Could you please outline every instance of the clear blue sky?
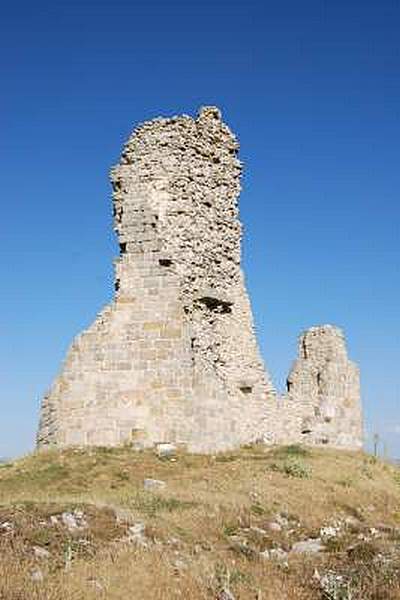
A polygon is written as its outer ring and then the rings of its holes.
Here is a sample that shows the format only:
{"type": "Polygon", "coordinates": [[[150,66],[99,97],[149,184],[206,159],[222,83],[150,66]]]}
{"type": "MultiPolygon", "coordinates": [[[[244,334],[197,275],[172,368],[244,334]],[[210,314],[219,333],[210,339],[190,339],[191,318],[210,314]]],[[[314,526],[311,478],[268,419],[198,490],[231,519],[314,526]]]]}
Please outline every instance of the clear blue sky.
{"type": "Polygon", "coordinates": [[[400,456],[399,198],[400,178],[400,5],[398,0],[341,0],[333,1],[179,0],[39,1],[12,1],[3,5],[0,28],[1,95],[0,99],[1,209],[0,384],[0,456],[19,454],[32,448],[40,398],[53,379],[74,335],[87,326],[112,294],[112,259],[117,252],[113,235],[108,168],[117,161],[123,142],[137,122],[156,116],[195,112],[201,104],[217,104],[241,142],[241,156],[246,168],[240,209],[245,226],[244,260],[262,352],[277,385],[281,388],[296,351],[296,338],[302,329],[318,323],[334,323],[346,329],[351,356],[361,365],[364,405],[368,431],[379,431],[387,441],[392,454],[400,456]]]}

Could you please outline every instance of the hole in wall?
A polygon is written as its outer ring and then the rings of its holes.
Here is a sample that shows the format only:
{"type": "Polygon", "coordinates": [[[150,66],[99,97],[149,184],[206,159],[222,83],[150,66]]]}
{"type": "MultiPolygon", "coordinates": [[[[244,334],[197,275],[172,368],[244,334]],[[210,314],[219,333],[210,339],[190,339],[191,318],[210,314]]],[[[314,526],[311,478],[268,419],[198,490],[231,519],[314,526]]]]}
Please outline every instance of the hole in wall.
{"type": "Polygon", "coordinates": [[[173,262],[171,259],[163,258],[165,259],[159,259],[159,263],[161,265],[159,266],[168,267],[172,266],[173,262]]]}
{"type": "Polygon", "coordinates": [[[125,242],[120,242],[119,244],[120,252],[121,254],[125,254],[127,250],[127,243],[125,242]]]}
{"type": "Polygon", "coordinates": [[[248,386],[244,385],[242,386],[239,387],[239,388],[242,393],[246,395],[251,394],[253,390],[252,386],[248,386]]]}
{"type": "Polygon", "coordinates": [[[232,313],[232,303],[227,301],[222,300],[217,298],[208,296],[203,297],[199,298],[199,301],[205,305],[209,310],[220,313],[224,314],[225,313],[232,313]]]}

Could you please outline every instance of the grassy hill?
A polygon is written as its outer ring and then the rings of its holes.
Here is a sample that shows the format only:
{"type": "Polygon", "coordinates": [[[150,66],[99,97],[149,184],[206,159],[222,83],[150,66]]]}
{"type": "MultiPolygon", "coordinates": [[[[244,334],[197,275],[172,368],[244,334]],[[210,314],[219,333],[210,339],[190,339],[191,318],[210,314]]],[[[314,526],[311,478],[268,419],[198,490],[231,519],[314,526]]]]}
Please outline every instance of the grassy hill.
{"type": "Polygon", "coordinates": [[[6,600],[121,600],[195,599],[213,600],[385,600],[400,599],[400,473],[397,467],[374,460],[365,454],[296,447],[265,448],[255,445],[236,452],[207,457],[181,453],[163,458],[150,451],[136,452],[128,448],[60,451],[40,453],[0,466],[0,600],[6,600]]]}

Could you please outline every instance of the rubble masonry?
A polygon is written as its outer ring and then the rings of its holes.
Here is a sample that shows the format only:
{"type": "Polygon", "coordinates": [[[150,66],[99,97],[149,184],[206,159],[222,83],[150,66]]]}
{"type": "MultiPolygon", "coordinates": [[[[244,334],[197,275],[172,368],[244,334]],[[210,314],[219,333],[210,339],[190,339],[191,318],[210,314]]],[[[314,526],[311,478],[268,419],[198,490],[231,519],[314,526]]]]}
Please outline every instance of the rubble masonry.
{"type": "Polygon", "coordinates": [[[304,441],[354,447],[361,444],[361,419],[357,368],[348,361],[342,334],[334,327],[314,328],[305,333],[300,344],[300,354],[288,379],[288,394],[282,398],[278,397],[259,354],[250,305],[241,268],[241,225],[238,217],[241,165],[237,157],[238,143],[215,107],[204,107],[196,119],[186,116],[155,119],[138,127],[124,147],[119,164],[111,171],[115,229],[118,236],[120,255],[115,264],[115,300],[99,314],[94,323],[74,340],[60,374],[43,401],[37,442],[39,447],[133,444],[142,447],[166,441],[181,444],[196,452],[215,452],[262,439],[268,442],[304,441]]]}

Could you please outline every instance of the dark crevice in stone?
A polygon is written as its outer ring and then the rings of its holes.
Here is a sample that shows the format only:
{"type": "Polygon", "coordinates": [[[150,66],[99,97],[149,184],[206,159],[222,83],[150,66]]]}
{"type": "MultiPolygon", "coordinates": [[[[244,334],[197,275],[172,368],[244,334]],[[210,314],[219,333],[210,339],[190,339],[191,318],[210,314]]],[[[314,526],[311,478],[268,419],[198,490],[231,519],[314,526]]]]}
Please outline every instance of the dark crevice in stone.
{"type": "Polygon", "coordinates": [[[168,267],[172,266],[173,262],[171,259],[163,258],[165,259],[159,259],[159,263],[161,265],[159,266],[168,267]]]}
{"type": "Polygon", "coordinates": [[[232,312],[232,303],[224,300],[209,296],[205,296],[198,299],[203,304],[210,310],[214,312],[218,312],[223,314],[232,312]]]}
{"type": "Polygon", "coordinates": [[[239,388],[242,393],[246,395],[249,394],[251,394],[253,390],[252,386],[246,386],[244,385],[239,388]]]}

